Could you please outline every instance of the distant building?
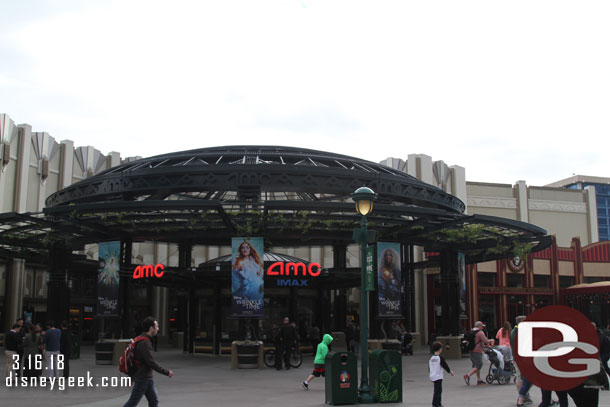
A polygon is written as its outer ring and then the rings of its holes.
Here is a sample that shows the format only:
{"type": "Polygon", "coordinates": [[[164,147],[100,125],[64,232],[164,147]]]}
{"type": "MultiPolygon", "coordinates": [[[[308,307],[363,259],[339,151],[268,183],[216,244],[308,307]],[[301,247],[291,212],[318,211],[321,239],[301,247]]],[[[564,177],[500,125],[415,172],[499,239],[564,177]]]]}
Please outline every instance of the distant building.
{"type": "Polygon", "coordinates": [[[592,187],[595,188],[595,192],[597,209],[599,240],[604,241],[610,240],[610,178],[590,176],[577,175],[558,181],[548,185],[550,187],[559,187],[571,189],[582,190],[592,187]]]}

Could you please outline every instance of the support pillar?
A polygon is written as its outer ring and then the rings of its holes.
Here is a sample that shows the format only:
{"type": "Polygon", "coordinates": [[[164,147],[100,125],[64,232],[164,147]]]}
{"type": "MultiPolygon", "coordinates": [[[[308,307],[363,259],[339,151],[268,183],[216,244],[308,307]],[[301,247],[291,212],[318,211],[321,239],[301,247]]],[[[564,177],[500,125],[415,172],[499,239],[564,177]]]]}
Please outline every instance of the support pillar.
{"type": "Polygon", "coordinates": [[[11,261],[7,271],[7,279],[5,303],[4,332],[8,332],[11,328],[18,318],[22,317],[23,313],[23,285],[25,277],[25,260],[14,258],[11,261]]]}
{"type": "MultiPolygon", "coordinates": [[[[184,333],[183,352],[193,353],[196,328],[198,318],[199,304],[198,299],[195,294],[195,289],[193,284],[188,290],[186,305],[187,313],[184,333]]],[[[178,266],[183,271],[190,271],[191,267],[192,253],[192,244],[189,242],[184,242],[179,244],[178,248],[179,250],[178,266]]]]}
{"type": "MultiPolygon", "coordinates": [[[[334,306],[335,324],[334,329],[338,331],[345,331],[346,325],[346,319],[347,315],[346,310],[346,294],[345,289],[339,289],[335,291],[334,302],[334,306]]],[[[342,273],[346,271],[347,261],[347,246],[344,244],[333,245],[333,267],[336,273],[342,273]]]]}
{"type": "Polygon", "coordinates": [[[411,245],[402,245],[405,254],[403,258],[407,261],[403,264],[404,288],[404,302],[403,311],[405,318],[405,327],[410,332],[416,332],[415,313],[415,271],[413,267],[414,259],[414,247],[411,245]]]}
{"type": "Polygon", "coordinates": [[[130,299],[131,274],[128,272],[132,267],[131,259],[132,259],[132,240],[126,240],[121,242],[121,259],[120,263],[121,269],[120,275],[119,294],[121,309],[120,313],[121,317],[121,321],[116,328],[120,331],[114,334],[120,338],[132,338],[134,333],[130,328],[132,323],[138,323],[142,321],[132,321],[130,299]]]}
{"type": "Polygon", "coordinates": [[[69,319],[70,292],[67,286],[68,275],[69,271],[71,251],[65,247],[57,245],[51,248],[49,255],[49,273],[47,303],[47,320],[54,321],[56,326],[60,326],[61,321],[69,319]]]}
{"type": "Polygon", "coordinates": [[[168,301],[168,290],[166,287],[152,286],[152,316],[156,318],[160,326],[160,329],[158,335],[158,342],[164,344],[169,342],[169,334],[168,301]]]}
{"type": "Polygon", "coordinates": [[[441,301],[442,311],[440,332],[444,335],[449,335],[456,336],[460,334],[459,321],[458,289],[457,274],[458,259],[456,252],[444,251],[441,254],[441,290],[442,296],[441,301]]]}

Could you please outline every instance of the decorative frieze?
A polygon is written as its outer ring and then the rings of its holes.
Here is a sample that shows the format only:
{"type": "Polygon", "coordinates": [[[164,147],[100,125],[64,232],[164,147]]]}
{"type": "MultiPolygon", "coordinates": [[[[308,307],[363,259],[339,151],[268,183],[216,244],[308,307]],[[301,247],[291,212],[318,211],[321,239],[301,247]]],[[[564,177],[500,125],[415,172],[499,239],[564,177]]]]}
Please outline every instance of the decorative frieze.
{"type": "Polygon", "coordinates": [[[529,199],[528,206],[529,210],[546,211],[560,212],[577,213],[587,213],[587,208],[586,203],[581,203],[575,202],[540,200],[535,200],[529,199]]]}
{"type": "Polygon", "coordinates": [[[467,205],[470,207],[502,208],[505,209],[517,209],[517,200],[514,198],[488,197],[489,196],[474,196],[470,195],[468,198],[467,205]]]}

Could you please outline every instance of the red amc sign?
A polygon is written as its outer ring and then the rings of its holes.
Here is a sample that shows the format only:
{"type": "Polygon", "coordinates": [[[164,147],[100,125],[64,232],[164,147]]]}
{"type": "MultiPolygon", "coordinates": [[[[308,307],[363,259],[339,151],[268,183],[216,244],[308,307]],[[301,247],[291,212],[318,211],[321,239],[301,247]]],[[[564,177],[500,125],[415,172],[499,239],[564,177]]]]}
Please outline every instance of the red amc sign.
{"type": "Polygon", "coordinates": [[[152,277],[161,278],[164,273],[164,266],[161,264],[157,264],[155,265],[145,265],[136,267],[133,273],[133,279],[145,278],[152,277]]]}
{"type": "Polygon", "coordinates": [[[271,265],[267,270],[267,276],[290,276],[291,270],[294,276],[298,276],[301,271],[303,276],[307,276],[308,273],[312,277],[316,277],[320,275],[321,271],[321,266],[317,263],[311,263],[307,266],[301,262],[297,263],[289,262],[291,263],[276,262],[271,265]]]}

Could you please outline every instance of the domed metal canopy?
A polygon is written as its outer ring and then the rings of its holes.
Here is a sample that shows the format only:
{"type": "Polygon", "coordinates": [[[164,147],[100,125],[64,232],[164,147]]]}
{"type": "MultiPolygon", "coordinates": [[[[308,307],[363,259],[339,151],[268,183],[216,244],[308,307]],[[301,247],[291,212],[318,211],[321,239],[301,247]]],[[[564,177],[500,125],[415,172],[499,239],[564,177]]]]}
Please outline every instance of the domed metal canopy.
{"type": "Polygon", "coordinates": [[[379,240],[422,246],[429,251],[453,250],[466,252],[467,263],[511,257],[517,246],[535,250],[546,247],[551,241],[544,230],[528,223],[481,215],[465,216],[463,202],[450,194],[393,168],[352,157],[314,150],[269,146],[231,146],[207,148],[167,154],[122,164],[70,186],[49,196],[43,214],[0,214],[0,249],[12,256],[17,251],[45,249],[58,242],[71,249],[81,249],[84,244],[110,240],[153,241],[202,245],[229,245],[232,236],[264,236],[266,245],[300,246],[352,244],[352,230],[359,225],[360,217],[355,211],[351,195],[356,189],[364,186],[378,194],[373,211],[368,216],[369,228],[376,230],[379,240]]]}
{"type": "Polygon", "coordinates": [[[171,200],[216,200],[225,203],[253,203],[277,200],[302,201],[321,201],[342,200],[359,187],[364,186],[371,188],[378,193],[381,201],[437,208],[460,213],[464,211],[465,206],[460,200],[438,188],[420,181],[405,173],[383,165],[348,156],[313,150],[271,146],[231,146],[199,149],[162,155],[122,164],[68,187],[49,196],[46,201],[47,208],[93,202],[112,201],[171,200]]]}

